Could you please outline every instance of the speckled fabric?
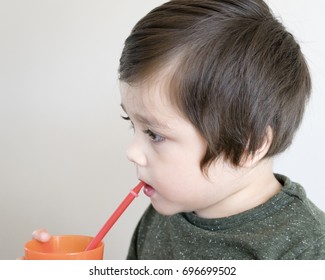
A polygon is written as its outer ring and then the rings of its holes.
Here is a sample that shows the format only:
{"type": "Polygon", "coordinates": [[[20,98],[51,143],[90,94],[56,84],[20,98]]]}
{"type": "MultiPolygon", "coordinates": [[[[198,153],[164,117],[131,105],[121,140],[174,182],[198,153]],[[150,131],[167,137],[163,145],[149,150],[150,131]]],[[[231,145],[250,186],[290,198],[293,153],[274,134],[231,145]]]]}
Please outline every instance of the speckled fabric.
{"type": "Polygon", "coordinates": [[[281,182],[283,186],[281,191],[267,202],[255,208],[236,215],[225,218],[211,219],[204,219],[197,216],[193,213],[183,213],[170,216],[163,216],[158,213],[150,206],[146,211],[140,221],[133,236],[127,259],[223,259],[227,260],[262,259],[325,259],[325,214],[312,203],[306,196],[304,189],[298,184],[281,175],[276,175],[277,179],[281,182]]]}

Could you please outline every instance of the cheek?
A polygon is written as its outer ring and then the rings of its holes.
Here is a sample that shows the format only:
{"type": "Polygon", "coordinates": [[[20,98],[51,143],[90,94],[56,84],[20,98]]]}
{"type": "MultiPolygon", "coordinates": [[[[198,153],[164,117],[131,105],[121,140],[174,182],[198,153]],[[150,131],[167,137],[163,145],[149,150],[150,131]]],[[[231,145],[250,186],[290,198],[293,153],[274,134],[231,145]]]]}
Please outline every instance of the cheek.
{"type": "Polygon", "coordinates": [[[201,160],[203,157],[205,150],[196,147],[180,146],[176,145],[167,151],[163,152],[156,158],[156,162],[158,167],[162,173],[166,176],[179,176],[184,178],[187,177],[196,177],[201,175],[201,171],[200,164],[201,160]]]}
{"type": "Polygon", "coordinates": [[[167,180],[171,177],[178,180],[186,180],[187,177],[192,178],[197,178],[202,176],[200,165],[201,161],[205,154],[207,145],[205,140],[191,127],[187,126],[187,129],[183,129],[181,134],[177,134],[174,139],[171,140],[167,138],[166,142],[157,146],[147,153],[149,163],[148,168],[156,175],[160,175],[160,180],[167,180]]]}
{"type": "Polygon", "coordinates": [[[199,161],[187,157],[181,158],[180,156],[176,156],[164,161],[157,161],[156,164],[151,171],[153,172],[155,178],[159,180],[163,185],[173,185],[177,184],[178,187],[186,186],[186,185],[198,183],[202,176],[203,176],[199,165],[199,161]]]}
{"type": "Polygon", "coordinates": [[[192,170],[199,167],[200,162],[198,158],[194,158],[190,153],[190,152],[183,153],[179,150],[176,149],[174,152],[170,150],[168,153],[163,153],[163,152],[158,156],[151,157],[153,161],[152,160],[152,165],[155,166],[162,171],[168,171],[168,173],[183,173],[190,169],[192,170]]]}

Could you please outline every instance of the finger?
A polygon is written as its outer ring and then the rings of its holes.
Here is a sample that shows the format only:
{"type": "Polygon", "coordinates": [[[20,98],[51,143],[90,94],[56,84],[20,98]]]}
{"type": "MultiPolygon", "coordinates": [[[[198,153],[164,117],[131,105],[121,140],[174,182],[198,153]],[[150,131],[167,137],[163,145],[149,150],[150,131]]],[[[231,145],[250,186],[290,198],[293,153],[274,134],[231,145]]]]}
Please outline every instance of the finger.
{"type": "Polygon", "coordinates": [[[51,237],[47,230],[45,229],[37,229],[39,230],[35,230],[32,234],[33,239],[35,239],[42,242],[48,242],[51,237]]]}

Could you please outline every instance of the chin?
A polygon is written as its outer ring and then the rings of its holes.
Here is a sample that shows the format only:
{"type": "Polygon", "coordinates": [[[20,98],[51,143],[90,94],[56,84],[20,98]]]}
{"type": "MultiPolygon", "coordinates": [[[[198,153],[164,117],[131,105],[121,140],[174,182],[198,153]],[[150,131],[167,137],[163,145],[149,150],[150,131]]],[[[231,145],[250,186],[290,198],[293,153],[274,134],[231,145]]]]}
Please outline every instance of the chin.
{"type": "Polygon", "coordinates": [[[172,209],[171,207],[160,205],[158,205],[153,202],[152,201],[153,208],[160,214],[164,216],[170,216],[183,212],[181,209],[175,210],[177,209],[172,209]]]}

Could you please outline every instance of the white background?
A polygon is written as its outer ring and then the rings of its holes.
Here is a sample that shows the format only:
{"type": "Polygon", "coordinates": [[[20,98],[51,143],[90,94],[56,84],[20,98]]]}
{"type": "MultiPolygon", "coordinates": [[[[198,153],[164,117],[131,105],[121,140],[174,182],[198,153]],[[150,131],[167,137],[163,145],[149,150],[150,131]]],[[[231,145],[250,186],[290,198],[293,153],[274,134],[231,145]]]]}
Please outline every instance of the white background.
{"type": "Polygon", "coordinates": [[[237,279],[244,280],[260,280],[263,274],[263,280],[286,279],[304,280],[307,279],[320,280],[324,279],[322,262],[318,261],[280,261],[273,260],[257,262],[246,260],[229,261],[199,260],[147,260],[143,261],[139,260],[127,260],[81,261],[70,262],[64,261],[35,261],[29,262],[10,260],[0,261],[0,278],[8,280],[21,279],[44,280],[70,279],[87,280],[99,279],[138,280],[152,279],[159,280],[186,280],[190,279],[201,280],[229,279],[233,280],[237,279]]]}
{"type": "MultiPolygon", "coordinates": [[[[0,0],[0,226],[0,259],[14,259],[22,255],[25,241],[29,240],[34,229],[45,227],[53,234],[81,234],[94,235],[137,181],[133,166],[125,158],[125,150],[132,136],[127,124],[120,117],[117,71],[119,59],[124,41],[134,24],[151,9],[166,1],[152,0],[121,0],[117,1],[103,0],[0,0]]],[[[309,63],[313,80],[313,95],[301,127],[291,148],[275,160],[275,171],[286,175],[304,186],[309,196],[321,209],[325,210],[324,161],[325,130],[324,126],[325,106],[325,37],[323,29],[325,25],[324,2],[320,0],[268,0],[270,6],[299,41],[309,63]]],[[[106,249],[105,259],[124,259],[133,230],[141,214],[150,201],[143,195],[139,196],[105,238],[106,249]]]]}

